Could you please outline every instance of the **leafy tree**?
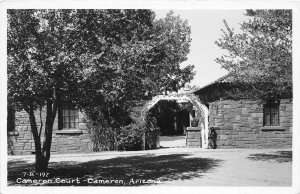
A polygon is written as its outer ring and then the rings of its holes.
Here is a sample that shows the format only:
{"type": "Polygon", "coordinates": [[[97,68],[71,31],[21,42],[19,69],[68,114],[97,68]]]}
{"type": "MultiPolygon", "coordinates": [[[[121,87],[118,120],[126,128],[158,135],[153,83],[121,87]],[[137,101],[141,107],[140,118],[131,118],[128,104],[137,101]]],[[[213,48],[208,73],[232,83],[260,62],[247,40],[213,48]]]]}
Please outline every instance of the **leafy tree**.
{"type": "Polygon", "coordinates": [[[28,113],[35,145],[36,159],[36,171],[42,171],[47,168],[50,157],[53,123],[62,98],[71,99],[78,107],[83,109],[93,121],[103,117],[107,126],[115,129],[128,124],[128,112],[139,101],[148,99],[152,96],[171,89],[176,90],[193,78],[193,65],[182,69],[179,64],[185,60],[189,50],[190,40],[190,28],[185,21],[169,13],[164,20],[155,20],[155,14],[150,10],[8,10],[8,104],[16,110],[24,110],[28,113]],[[46,106],[45,141],[41,142],[42,126],[38,129],[35,114],[36,110],[46,106]]]}
{"type": "Polygon", "coordinates": [[[35,142],[36,162],[36,170],[41,171],[46,169],[50,158],[50,154],[53,125],[59,103],[60,96],[72,96],[75,92],[76,86],[82,79],[81,69],[85,66],[76,55],[76,49],[73,49],[78,40],[68,38],[73,34],[72,17],[72,10],[66,10],[57,11],[53,10],[8,10],[8,103],[17,110],[24,110],[28,113],[33,137],[35,142]],[[41,142],[42,127],[42,120],[40,129],[37,128],[37,123],[35,115],[35,111],[45,106],[46,108],[46,115],[44,137],[44,142],[41,142]]]}
{"type": "Polygon", "coordinates": [[[153,80],[152,89],[150,89],[156,91],[159,93],[163,91],[176,91],[190,81],[194,74],[190,74],[195,66],[189,65],[181,70],[179,65],[183,62],[187,60],[187,55],[190,50],[190,46],[191,38],[190,36],[191,30],[186,20],[184,21],[178,16],[173,16],[173,11],[170,11],[165,18],[159,20],[154,22],[155,28],[154,40],[153,54],[158,55],[158,56],[150,58],[150,64],[159,64],[160,71],[156,72],[152,71],[154,73],[149,76],[156,78],[153,80]],[[156,89],[153,88],[155,85],[156,89]]]}
{"type": "Polygon", "coordinates": [[[272,98],[278,98],[286,96],[291,96],[292,88],[292,10],[246,10],[246,14],[250,19],[241,24],[241,28],[242,32],[237,34],[230,28],[224,19],[226,30],[222,30],[223,36],[215,43],[221,48],[229,52],[226,54],[216,59],[216,62],[221,64],[230,73],[233,78],[233,85],[237,86],[230,93],[231,97],[236,98],[252,98],[262,100],[266,100],[272,98]]]}
{"type": "MultiPolygon", "coordinates": [[[[185,68],[180,68],[180,63],[186,60],[186,56],[189,51],[190,39],[190,28],[186,22],[175,16],[170,12],[165,19],[158,20],[154,20],[154,13],[150,11],[145,17],[145,11],[137,13],[131,10],[126,10],[123,12],[116,10],[108,10],[109,14],[113,14],[115,18],[121,18],[118,22],[114,22],[114,27],[107,30],[94,26],[98,30],[92,29],[91,32],[96,32],[96,34],[90,34],[89,37],[97,36],[103,32],[103,37],[111,34],[118,34],[118,37],[108,41],[109,45],[106,50],[101,53],[101,57],[90,61],[91,66],[89,70],[93,72],[87,81],[87,85],[97,88],[100,86],[101,90],[91,90],[92,92],[88,94],[85,86],[81,94],[85,93],[85,100],[80,103],[98,127],[99,138],[101,133],[107,133],[100,130],[102,129],[110,131],[111,127],[115,130],[114,134],[115,138],[118,134],[117,130],[126,125],[130,124],[129,112],[142,101],[150,99],[153,96],[172,90],[177,90],[192,79],[194,74],[193,70],[193,66],[190,65],[185,68]],[[128,17],[132,18],[136,17],[141,18],[141,14],[145,19],[141,24],[128,22],[122,18],[128,17]],[[104,98],[103,103],[99,103],[98,99],[104,98]],[[102,72],[108,72],[104,76],[102,72]],[[88,105],[83,103],[90,101],[88,105]]],[[[93,15],[90,19],[101,20],[97,16],[93,15]]]]}

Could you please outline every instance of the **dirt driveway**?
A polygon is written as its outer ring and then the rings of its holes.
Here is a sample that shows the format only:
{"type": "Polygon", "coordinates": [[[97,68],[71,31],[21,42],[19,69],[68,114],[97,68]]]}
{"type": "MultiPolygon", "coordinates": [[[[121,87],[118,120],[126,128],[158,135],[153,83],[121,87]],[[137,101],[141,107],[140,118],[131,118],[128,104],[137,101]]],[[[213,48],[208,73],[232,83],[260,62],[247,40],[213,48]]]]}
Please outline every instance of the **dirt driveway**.
{"type": "Polygon", "coordinates": [[[291,186],[292,182],[292,153],[291,149],[259,149],[255,150],[241,149],[232,149],[206,150],[187,148],[163,148],[165,149],[131,152],[107,152],[88,154],[58,155],[53,155],[50,161],[48,177],[41,177],[37,175],[31,176],[24,176],[24,172],[28,173],[33,172],[34,163],[34,156],[8,156],[8,185],[15,185],[19,186],[28,185],[48,185],[63,186],[74,185],[85,186],[89,185],[94,186],[124,186],[157,185],[161,186],[165,185],[202,186],[291,186]],[[29,182],[32,180],[43,180],[38,183],[29,182]]]}

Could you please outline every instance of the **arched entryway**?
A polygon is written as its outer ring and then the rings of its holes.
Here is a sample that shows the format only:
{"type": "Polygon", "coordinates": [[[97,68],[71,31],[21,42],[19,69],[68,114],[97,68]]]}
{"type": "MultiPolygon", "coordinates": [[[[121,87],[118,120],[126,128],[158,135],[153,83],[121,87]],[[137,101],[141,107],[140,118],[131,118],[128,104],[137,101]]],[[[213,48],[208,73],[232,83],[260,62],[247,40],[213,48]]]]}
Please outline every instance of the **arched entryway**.
{"type": "MultiPolygon", "coordinates": [[[[173,115],[163,115],[167,119],[173,119],[173,126],[164,126],[172,130],[163,132],[168,133],[172,133],[176,134],[184,133],[186,127],[191,126],[191,120],[195,117],[199,117],[199,125],[201,128],[201,148],[208,148],[208,108],[203,104],[201,102],[198,97],[191,93],[185,94],[181,94],[175,93],[177,94],[164,95],[160,95],[155,97],[144,105],[142,112],[142,116],[145,117],[147,112],[149,111],[159,103],[164,101],[174,105],[176,104],[179,106],[183,106],[187,105],[192,107],[189,109],[185,109],[178,111],[173,115]]],[[[164,124],[157,123],[162,126],[164,124]]]]}

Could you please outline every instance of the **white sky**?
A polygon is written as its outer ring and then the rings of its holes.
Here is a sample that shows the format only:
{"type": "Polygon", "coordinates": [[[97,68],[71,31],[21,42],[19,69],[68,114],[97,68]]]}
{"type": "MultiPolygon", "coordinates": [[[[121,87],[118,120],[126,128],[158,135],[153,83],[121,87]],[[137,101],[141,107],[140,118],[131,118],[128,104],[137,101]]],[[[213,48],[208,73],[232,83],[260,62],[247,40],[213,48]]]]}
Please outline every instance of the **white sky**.
{"type": "MultiPolygon", "coordinates": [[[[215,59],[220,56],[224,53],[214,42],[220,38],[221,38],[221,29],[225,28],[223,21],[224,18],[232,29],[239,30],[239,24],[249,19],[245,16],[244,17],[245,10],[203,10],[200,9],[196,10],[173,10],[175,15],[180,15],[181,19],[187,20],[189,25],[191,26],[191,32],[192,40],[190,50],[187,61],[182,64],[192,64],[195,66],[196,74],[194,78],[195,79],[191,81],[191,85],[203,86],[213,81],[226,74],[228,74],[226,70],[221,68],[221,65],[216,63],[215,59]]],[[[154,10],[157,18],[165,17],[170,10],[154,10]]]]}

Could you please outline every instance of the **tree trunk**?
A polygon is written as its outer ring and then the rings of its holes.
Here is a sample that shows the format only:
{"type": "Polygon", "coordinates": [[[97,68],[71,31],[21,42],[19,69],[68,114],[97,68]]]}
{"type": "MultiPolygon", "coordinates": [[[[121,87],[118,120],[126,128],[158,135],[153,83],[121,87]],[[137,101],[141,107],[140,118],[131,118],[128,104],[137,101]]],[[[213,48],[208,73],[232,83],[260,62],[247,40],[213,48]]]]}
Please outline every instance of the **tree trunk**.
{"type": "Polygon", "coordinates": [[[47,170],[48,166],[48,164],[49,160],[46,159],[42,152],[38,152],[40,153],[36,153],[35,171],[38,172],[45,172],[47,170]]]}
{"type": "Polygon", "coordinates": [[[56,92],[54,91],[53,93],[54,101],[48,100],[46,105],[47,107],[45,129],[45,139],[43,143],[43,149],[41,146],[41,140],[38,131],[35,118],[33,104],[30,105],[29,110],[28,110],[31,128],[35,144],[36,160],[35,167],[35,171],[38,172],[44,172],[47,170],[50,157],[51,145],[52,139],[53,125],[55,118],[57,110],[57,102],[56,92]]]}
{"type": "Polygon", "coordinates": [[[46,116],[45,133],[45,140],[43,144],[42,154],[45,160],[46,169],[48,167],[48,163],[50,159],[50,155],[52,139],[53,128],[53,124],[55,119],[57,107],[57,103],[55,100],[52,104],[52,102],[48,100],[47,103],[47,112],[46,116]]]}
{"type": "Polygon", "coordinates": [[[35,144],[35,151],[36,159],[35,168],[36,172],[44,171],[47,167],[45,165],[45,161],[41,151],[41,142],[40,138],[38,134],[38,131],[35,118],[33,104],[31,104],[29,108],[29,110],[27,110],[28,114],[29,114],[29,118],[31,127],[31,132],[32,132],[35,144]]]}

